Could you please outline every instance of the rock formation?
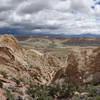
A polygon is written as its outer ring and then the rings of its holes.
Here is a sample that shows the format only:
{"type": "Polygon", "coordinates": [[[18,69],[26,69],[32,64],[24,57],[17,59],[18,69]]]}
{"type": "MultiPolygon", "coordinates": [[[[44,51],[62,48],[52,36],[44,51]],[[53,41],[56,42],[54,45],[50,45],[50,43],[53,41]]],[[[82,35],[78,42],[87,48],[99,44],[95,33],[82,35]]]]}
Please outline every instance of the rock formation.
{"type": "Polygon", "coordinates": [[[63,65],[59,59],[58,58],[48,54],[48,53],[43,54],[43,53],[38,52],[37,50],[31,49],[27,50],[23,50],[21,46],[15,37],[14,37],[10,35],[1,35],[0,38],[0,69],[1,71],[5,71],[8,75],[13,76],[15,78],[19,78],[23,77],[24,78],[28,81],[32,80],[37,83],[44,84],[50,84],[52,79],[54,78],[52,77],[56,74],[56,70],[57,72],[63,65]]]}
{"type": "Polygon", "coordinates": [[[74,48],[67,56],[65,65],[63,69],[61,70],[62,69],[58,70],[58,71],[54,77],[53,83],[54,81],[57,82],[55,81],[61,82],[59,81],[63,79],[64,82],[72,83],[73,84],[77,84],[75,85],[79,84],[90,83],[95,84],[93,83],[99,82],[100,78],[100,48],[93,49],[81,48],[76,48],[76,49],[74,48]]]}
{"type": "Polygon", "coordinates": [[[0,38],[0,72],[4,72],[7,73],[8,77],[8,79],[5,79],[0,76],[0,81],[2,81],[4,83],[8,82],[8,84],[15,83],[10,80],[15,79],[24,79],[26,83],[32,81],[35,83],[50,85],[52,82],[52,84],[57,83],[57,84],[69,83],[75,84],[94,83],[98,82],[100,79],[100,48],[93,49],[89,48],[82,48],[78,47],[73,49],[70,49],[70,53],[69,51],[67,55],[66,53],[66,60],[67,61],[63,62],[61,60],[54,56],[48,53],[42,53],[36,50],[32,49],[23,49],[15,37],[10,35],[1,35],[0,38]]]}

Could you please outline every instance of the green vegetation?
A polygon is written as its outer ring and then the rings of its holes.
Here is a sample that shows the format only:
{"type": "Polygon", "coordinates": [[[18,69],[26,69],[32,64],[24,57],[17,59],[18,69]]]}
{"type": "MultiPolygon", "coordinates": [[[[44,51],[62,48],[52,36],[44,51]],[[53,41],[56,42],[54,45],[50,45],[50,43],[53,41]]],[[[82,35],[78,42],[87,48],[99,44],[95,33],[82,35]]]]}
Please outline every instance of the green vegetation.
{"type": "Polygon", "coordinates": [[[24,95],[22,91],[18,89],[18,90],[15,91],[21,95],[24,95]]]}
{"type": "Polygon", "coordinates": [[[29,87],[28,93],[32,98],[40,100],[52,100],[53,98],[52,97],[48,95],[48,89],[46,88],[49,88],[45,86],[35,85],[30,84],[30,89],[29,87]]]}
{"type": "Polygon", "coordinates": [[[3,88],[3,84],[0,80],[0,88],[3,88]]]}
{"type": "Polygon", "coordinates": [[[0,74],[3,75],[4,78],[8,79],[8,76],[6,72],[1,71],[0,74]]]}
{"type": "Polygon", "coordinates": [[[24,78],[20,78],[19,81],[25,83],[25,82],[24,78]]]}
{"type": "Polygon", "coordinates": [[[29,89],[28,88],[28,93],[33,99],[40,100],[48,100],[59,99],[59,100],[63,99],[67,99],[70,100],[68,99],[72,98],[72,100],[82,100],[80,99],[84,100],[82,99],[87,100],[100,100],[100,87],[91,85],[88,85],[76,86],[68,84],[60,86],[58,85],[49,86],[35,85],[31,83],[29,89]],[[75,94],[75,92],[76,91],[80,94],[75,94]]]}
{"type": "Polygon", "coordinates": [[[15,100],[15,96],[12,94],[11,93],[8,89],[6,92],[6,94],[7,100],[15,100]]]}
{"type": "Polygon", "coordinates": [[[100,100],[100,96],[96,96],[95,99],[96,100],[100,100]]]}
{"type": "Polygon", "coordinates": [[[56,48],[57,46],[57,44],[53,43],[49,43],[48,49],[49,48],[56,48]]]}
{"type": "Polygon", "coordinates": [[[23,95],[23,91],[20,90],[16,87],[10,87],[12,86],[8,87],[8,89],[12,92],[16,92],[21,95],[23,95]]]}
{"type": "Polygon", "coordinates": [[[35,99],[42,100],[53,100],[55,98],[59,99],[64,98],[70,98],[74,95],[74,91],[77,89],[75,88],[71,85],[67,85],[59,86],[60,85],[48,86],[36,85],[32,85],[32,84],[31,82],[30,87],[28,90],[28,94],[35,99]]]}
{"type": "Polygon", "coordinates": [[[15,82],[16,82],[17,85],[19,85],[21,81],[14,78],[10,79],[15,82]]]}

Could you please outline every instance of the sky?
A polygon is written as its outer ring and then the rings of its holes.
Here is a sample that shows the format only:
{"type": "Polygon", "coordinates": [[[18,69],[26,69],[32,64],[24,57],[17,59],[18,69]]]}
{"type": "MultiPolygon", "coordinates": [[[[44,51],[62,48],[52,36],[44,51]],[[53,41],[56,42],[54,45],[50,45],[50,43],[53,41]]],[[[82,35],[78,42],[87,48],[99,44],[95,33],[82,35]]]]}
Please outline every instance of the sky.
{"type": "Polygon", "coordinates": [[[100,0],[1,0],[0,3],[0,33],[10,33],[14,34],[14,32],[17,34],[32,34],[36,33],[55,34],[68,34],[66,35],[75,34],[85,34],[89,33],[94,34],[100,34],[100,0]]]}

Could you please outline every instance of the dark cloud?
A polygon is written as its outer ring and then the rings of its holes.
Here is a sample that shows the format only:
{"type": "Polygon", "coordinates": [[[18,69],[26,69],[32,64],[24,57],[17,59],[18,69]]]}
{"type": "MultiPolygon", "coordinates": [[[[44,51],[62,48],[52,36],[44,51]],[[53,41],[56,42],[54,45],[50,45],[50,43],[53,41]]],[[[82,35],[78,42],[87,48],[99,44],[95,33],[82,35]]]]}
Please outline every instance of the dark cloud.
{"type": "Polygon", "coordinates": [[[2,0],[0,3],[0,32],[3,33],[1,32],[8,33],[6,32],[24,33],[48,33],[52,34],[56,33],[57,34],[64,33],[68,34],[83,33],[89,32],[90,33],[100,33],[100,28],[99,30],[100,25],[99,21],[98,24],[95,18],[100,18],[100,5],[98,4],[100,1],[100,0],[93,1],[91,0],[2,0]]]}

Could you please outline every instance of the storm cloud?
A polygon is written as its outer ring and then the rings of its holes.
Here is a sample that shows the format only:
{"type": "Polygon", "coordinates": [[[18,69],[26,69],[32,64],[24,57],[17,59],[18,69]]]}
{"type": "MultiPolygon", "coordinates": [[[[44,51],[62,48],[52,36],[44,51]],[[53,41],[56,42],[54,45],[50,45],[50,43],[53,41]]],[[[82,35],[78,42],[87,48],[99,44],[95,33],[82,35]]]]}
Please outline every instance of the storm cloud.
{"type": "Polygon", "coordinates": [[[19,33],[26,33],[26,34],[30,33],[35,34],[33,33],[38,33],[61,34],[76,34],[91,33],[100,34],[100,3],[99,5],[100,0],[2,0],[0,3],[0,32],[4,30],[4,28],[6,33],[17,31],[17,35],[19,33]]]}

